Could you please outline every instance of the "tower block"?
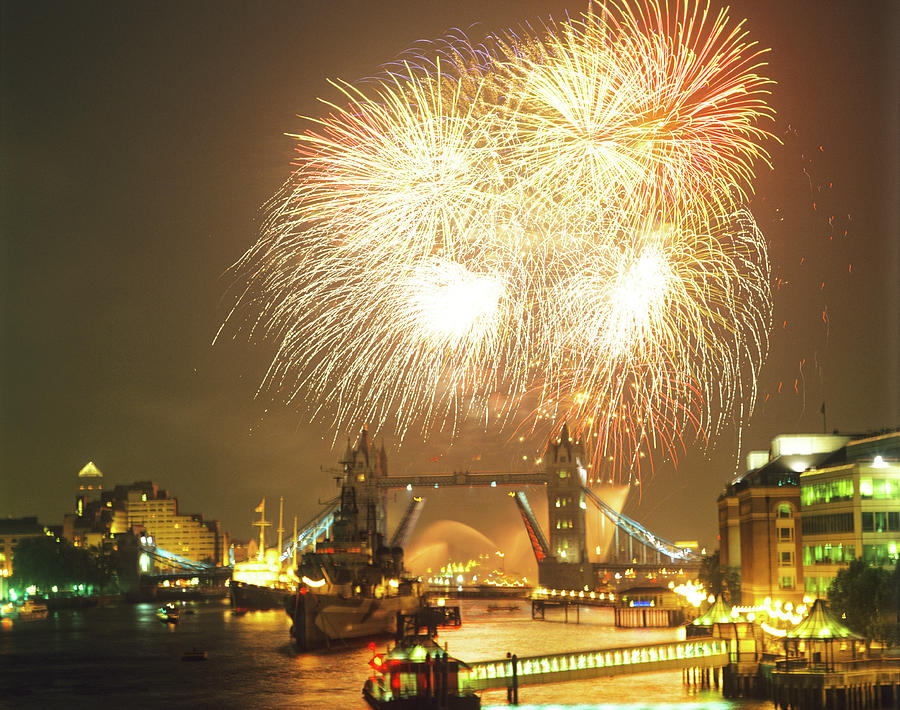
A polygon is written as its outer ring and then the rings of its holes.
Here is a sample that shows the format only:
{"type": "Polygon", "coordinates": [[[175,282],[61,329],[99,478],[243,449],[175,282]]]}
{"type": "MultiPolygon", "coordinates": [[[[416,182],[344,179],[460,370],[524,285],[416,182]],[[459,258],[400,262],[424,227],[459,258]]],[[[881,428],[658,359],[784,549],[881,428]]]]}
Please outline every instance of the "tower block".
{"type": "Polygon", "coordinates": [[[564,424],[557,440],[548,444],[543,457],[547,481],[548,519],[550,557],[539,562],[539,583],[544,587],[572,589],[594,588],[593,568],[587,556],[586,543],[586,505],[583,487],[587,485],[586,460],[583,443],[571,439],[567,425],[564,424]]]}
{"type": "Polygon", "coordinates": [[[99,498],[103,488],[103,474],[91,460],[82,468],[77,475],[78,481],[78,488],[75,501],[75,515],[82,516],[86,514],[86,506],[88,499],[94,497],[99,498]]]}

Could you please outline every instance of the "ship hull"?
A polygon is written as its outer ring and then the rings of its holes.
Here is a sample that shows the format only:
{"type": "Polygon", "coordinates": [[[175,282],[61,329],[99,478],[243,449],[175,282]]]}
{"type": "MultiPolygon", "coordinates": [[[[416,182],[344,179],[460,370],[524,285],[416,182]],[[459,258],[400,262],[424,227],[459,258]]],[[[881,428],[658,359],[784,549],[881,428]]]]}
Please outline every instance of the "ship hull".
{"type": "Polygon", "coordinates": [[[286,610],[293,622],[291,635],[298,650],[303,651],[326,647],[337,641],[343,640],[369,638],[396,633],[397,613],[410,614],[419,609],[421,604],[419,596],[414,594],[393,596],[380,599],[364,597],[344,597],[329,594],[297,593],[286,600],[286,610]]]}
{"type": "Polygon", "coordinates": [[[250,609],[263,610],[284,608],[286,598],[292,597],[290,590],[260,586],[232,580],[230,586],[230,594],[232,607],[236,609],[250,609]]]}

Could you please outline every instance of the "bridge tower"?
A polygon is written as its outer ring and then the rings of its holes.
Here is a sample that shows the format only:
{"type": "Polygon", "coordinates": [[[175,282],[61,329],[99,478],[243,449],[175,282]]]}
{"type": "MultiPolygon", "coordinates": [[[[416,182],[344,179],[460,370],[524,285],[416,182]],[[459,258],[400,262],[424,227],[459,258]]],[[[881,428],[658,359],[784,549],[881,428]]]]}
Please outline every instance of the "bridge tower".
{"type": "Polygon", "coordinates": [[[342,475],[336,478],[338,485],[342,487],[341,518],[335,524],[348,539],[365,538],[373,552],[386,543],[386,489],[377,486],[378,480],[387,477],[387,458],[384,446],[378,447],[371,446],[367,429],[363,427],[356,447],[351,447],[350,442],[340,463],[342,467],[342,475]]]}
{"type": "Polygon", "coordinates": [[[572,440],[565,422],[558,439],[549,443],[543,457],[547,482],[546,491],[548,504],[549,548],[550,555],[539,563],[539,583],[546,587],[572,589],[593,588],[595,582],[592,567],[587,557],[586,542],[586,504],[583,489],[586,485],[585,452],[582,442],[572,440]]]}

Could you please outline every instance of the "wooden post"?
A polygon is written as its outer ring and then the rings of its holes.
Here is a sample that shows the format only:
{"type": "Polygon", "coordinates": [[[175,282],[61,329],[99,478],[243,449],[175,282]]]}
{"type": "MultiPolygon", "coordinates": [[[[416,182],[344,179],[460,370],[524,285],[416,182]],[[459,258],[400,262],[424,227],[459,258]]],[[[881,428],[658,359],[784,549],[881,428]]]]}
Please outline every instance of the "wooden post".
{"type": "Polygon", "coordinates": [[[512,654],[512,662],[513,674],[512,678],[513,686],[513,705],[518,705],[518,686],[517,663],[518,659],[516,654],[512,654]]]}

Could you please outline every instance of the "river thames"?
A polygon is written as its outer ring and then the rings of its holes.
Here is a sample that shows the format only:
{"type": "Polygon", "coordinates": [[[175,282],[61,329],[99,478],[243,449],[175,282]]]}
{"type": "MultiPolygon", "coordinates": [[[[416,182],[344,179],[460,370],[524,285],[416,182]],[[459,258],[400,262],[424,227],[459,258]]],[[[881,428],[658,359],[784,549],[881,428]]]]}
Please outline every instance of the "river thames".
{"type": "MultiPolygon", "coordinates": [[[[324,710],[364,710],[361,689],[369,673],[370,652],[365,643],[298,655],[288,641],[289,618],[280,611],[253,612],[234,617],[226,601],[188,605],[176,626],[159,622],[154,604],[122,605],[78,611],[58,612],[45,619],[19,621],[4,619],[0,633],[0,707],[13,709],[146,708],[240,708],[324,710]],[[183,663],[182,653],[194,649],[208,651],[207,662],[183,663]]],[[[449,644],[449,654],[466,661],[503,658],[508,651],[519,655],[582,650],[675,640],[675,629],[615,629],[609,610],[583,609],[580,624],[530,620],[530,606],[522,602],[509,609],[506,602],[468,601],[462,604],[463,627],[441,632],[439,642],[449,644]]],[[[679,671],[520,687],[520,708],[576,708],[580,710],[771,710],[771,702],[724,700],[718,691],[685,688],[679,671]]],[[[482,694],[482,708],[506,707],[505,691],[490,691],[482,694]]],[[[383,652],[386,640],[379,641],[378,649],[383,652]]]]}

